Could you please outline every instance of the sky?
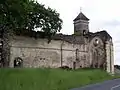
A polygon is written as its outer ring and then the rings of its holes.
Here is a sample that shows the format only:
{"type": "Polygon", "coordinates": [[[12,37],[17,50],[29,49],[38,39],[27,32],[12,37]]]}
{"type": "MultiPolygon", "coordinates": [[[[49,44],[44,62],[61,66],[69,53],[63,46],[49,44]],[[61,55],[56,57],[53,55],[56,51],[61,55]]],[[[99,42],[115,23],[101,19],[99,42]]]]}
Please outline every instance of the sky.
{"type": "Polygon", "coordinates": [[[80,8],[82,9],[81,11],[90,19],[89,24],[90,33],[91,32],[93,32],[105,30],[111,35],[113,39],[114,49],[114,54],[115,64],[119,64],[120,66],[120,9],[120,0],[37,0],[39,3],[44,4],[47,8],[48,6],[53,9],[55,9],[59,14],[60,12],[60,17],[63,21],[63,25],[62,28],[61,33],[68,34],[73,34],[74,29],[73,20],[80,12],[80,8]]]}

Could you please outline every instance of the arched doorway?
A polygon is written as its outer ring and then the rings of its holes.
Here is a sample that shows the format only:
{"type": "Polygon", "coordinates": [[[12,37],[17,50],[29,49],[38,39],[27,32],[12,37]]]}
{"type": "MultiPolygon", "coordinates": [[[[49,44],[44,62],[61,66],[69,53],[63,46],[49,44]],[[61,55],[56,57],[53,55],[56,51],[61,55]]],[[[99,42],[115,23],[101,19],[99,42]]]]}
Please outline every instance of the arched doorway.
{"type": "Polygon", "coordinates": [[[19,68],[23,66],[23,62],[22,58],[18,57],[16,59],[15,57],[14,64],[14,68],[19,68]]]}

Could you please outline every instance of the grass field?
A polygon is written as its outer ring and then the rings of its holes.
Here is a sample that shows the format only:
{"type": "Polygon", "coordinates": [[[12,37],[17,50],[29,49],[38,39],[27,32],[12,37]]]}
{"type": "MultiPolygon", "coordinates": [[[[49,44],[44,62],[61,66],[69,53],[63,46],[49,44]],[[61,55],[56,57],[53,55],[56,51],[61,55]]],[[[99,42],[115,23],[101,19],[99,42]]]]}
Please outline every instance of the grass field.
{"type": "Polygon", "coordinates": [[[113,77],[108,75],[105,71],[95,69],[91,70],[77,70],[73,71],[73,70],[70,71],[58,69],[0,69],[0,90],[68,90],[72,88],[79,87],[88,84],[93,83],[110,79],[114,78],[113,77]]]}

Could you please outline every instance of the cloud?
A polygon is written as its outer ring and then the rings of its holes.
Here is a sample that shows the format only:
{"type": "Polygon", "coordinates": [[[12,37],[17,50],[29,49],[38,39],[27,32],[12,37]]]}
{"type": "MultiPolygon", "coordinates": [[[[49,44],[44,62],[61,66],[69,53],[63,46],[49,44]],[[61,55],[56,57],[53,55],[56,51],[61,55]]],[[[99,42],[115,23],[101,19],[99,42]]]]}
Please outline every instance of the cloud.
{"type": "Polygon", "coordinates": [[[118,20],[113,20],[105,22],[104,23],[105,26],[114,27],[120,26],[120,21],[118,20]]]}

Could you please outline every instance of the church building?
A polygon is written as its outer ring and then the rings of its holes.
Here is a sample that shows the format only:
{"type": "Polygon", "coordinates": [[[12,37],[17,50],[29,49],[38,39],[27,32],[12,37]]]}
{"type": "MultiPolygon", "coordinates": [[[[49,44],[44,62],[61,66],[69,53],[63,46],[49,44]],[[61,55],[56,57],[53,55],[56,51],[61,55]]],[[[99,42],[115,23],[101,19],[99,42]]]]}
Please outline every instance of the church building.
{"type": "Polygon", "coordinates": [[[74,33],[71,35],[57,34],[51,38],[53,39],[51,40],[49,44],[46,38],[38,38],[36,39],[31,37],[25,36],[20,36],[16,35],[10,39],[9,48],[10,46],[9,53],[10,51],[9,60],[9,67],[18,67],[16,66],[23,67],[31,67],[35,68],[44,67],[56,68],[66,66],[73,69],[84,68],[101,68],[105,70],[110,73],[114,73],[114,64],[113,49],[113,45],[112,38],[105,30],[93,33],[94,32],[90,32],[89,27],[89,20],[81,11],[78,16],[73,20],[74,24],[74,33]]]}

